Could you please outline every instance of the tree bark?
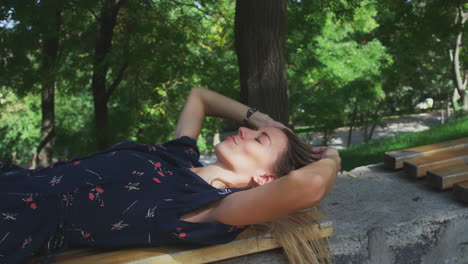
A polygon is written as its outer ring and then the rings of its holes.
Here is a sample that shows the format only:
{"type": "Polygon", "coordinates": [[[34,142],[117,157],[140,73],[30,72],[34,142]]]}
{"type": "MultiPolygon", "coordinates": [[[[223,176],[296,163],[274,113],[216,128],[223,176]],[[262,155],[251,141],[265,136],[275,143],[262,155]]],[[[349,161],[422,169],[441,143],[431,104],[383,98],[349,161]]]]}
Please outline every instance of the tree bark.
{"type": "MultiPolygon", "coordinates": [[[[110,143],[108,137],[108,110],[107,105],[110,94],[107,89],[107,74],[109,69],[109,65],[105,60],[106,56],[110,53],[112,46],[113,32],[117,22],[117,16],[125,0],[106,0],[102,8],[97,23],[96,38],[93,63],[93,72],[91,88],[92,88],[95,114],[95,124],[97,145],[101,149],[108,147],[110,143]]],[[[110,91],[114,90],[116,85],[112,85],[112,89],[110,91]]],[[[125,66],[122,71],[121,75],[127,66],[125,66]]]]}
{"type": "Polygon", "coordinates": [[[289,120],[287,78],[285,55],[286,11],[286,0],[279,0],[275,1],[267,0],[236,0],[235,28],[235,41],[240,73],[241,95],[241,101],[249,106],[254,107],[287,125],[289,120]]]}
{"type": "Polygon", "coordinates": [[[374,112],[372,120],[372,124],[368,139],[369,140],[371,140],[372,137],[376,126],[378,121],[379,115],[378,113],[380,109],[383,104],[383,100],[380,100],[374,112]]]}
{"type": "Polygon", "coordinates": [[[352,135],[353,127],[354,127],[357,114],[357,103],[356,103],[353,110],[351,122],[349,129],[348,135],[347,146],[348,148],[351,144],[352,135]]]}
{"type": "MultiPolygon", "coordinates": [[[[52,159],[55,136],[55,91],[56,79],[57,57],[59,49],[59,38],[62,15],[62,11],[57,5],[58,2],[51,1],[50,3],[55,4],[54,6],[44,6],[44,9],[53,7],[51,17],[43,33],[43,41],[42,50],[43,58],[40,72],[42,77],[41,81],[42,89],[42,110],[41,133],[40,142],[36,152],[35,158],[31,167],[36,168],[43,168],[48,166],[52,163],[52,159]]],[[[48,3],[40,3],[44,5],[48,3]]]]}
{"type": "Polygon", "coordinates": [[[462,76],[461,66],[459,60],[460,53],[460,49],[462,44],[462,35],[464,24],[468,16],[468,13],[463,13],[463,7],[460,7],[459,12],[457,19],[459,20],[460,26],[460,30],[457,35],[455,46],[454,51],[453,49],[452,63],[454,74],[454,82],[457,90],[459,94],[462,98],[463,105],[463,109],[466,113],[468,110],[468,96],[466,92],[467,80],[466,76],[462,76]]]}

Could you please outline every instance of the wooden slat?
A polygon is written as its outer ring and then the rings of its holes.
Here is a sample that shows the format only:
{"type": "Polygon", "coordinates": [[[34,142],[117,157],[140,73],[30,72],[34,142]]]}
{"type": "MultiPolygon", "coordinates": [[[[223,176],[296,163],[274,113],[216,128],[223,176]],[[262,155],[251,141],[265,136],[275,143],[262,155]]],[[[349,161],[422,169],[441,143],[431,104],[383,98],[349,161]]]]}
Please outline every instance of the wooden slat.
{"type": "Polygon", "coordinates": [[[468,181],[468,164],[461,164],[452,166],[444,167],[427,171],[427,179],[429,183],[438,189],[443,190],[452,188],[454,184],[459,182],[468,181]]]}
{"type": "Polygon", "coordinates": [[[414,158],[404,162],[404,169],[405,173],[412,177],[418,178],[426,176],[427,170],[435,169],[437,168],[468,163],[468,148],[465,148],[452,151],[435,153],[431,154],[431,155],[414,158]]]}
{"type": "MultiPolygon", "coordinates": [[[[139,264],[174,264],[189,263],[193,264],[202,263],[207,263],[264,251],[274,249],[280,247],[275,240],[268,236],[262,238],[252,237],[236,240],[227,244],[218,245],[200,248],[176,247],[144,248],[132,249],[128,249],[110,252],[60,261],[54,263],[73,264],[91,263],[108,264],[124,263],[139,264]]],[[[331,235],[333,231],[331,222],[325,222],[320,225],[320,237],[327,237],[331,235]]]]}
{"type": "Polygon", "coordinates": [[[468,138],[463,138],[455,140],[440,143],[411,148],[406,149],[387,152],[384,155],[384,164],[387,168],[392,169],[398,169],[403,168],[403,162],[410,159],[418,157],[426,156],[434,153],[447,151],[460,149],[464,148],[468,148],[468,138]]]}
{"type": "Polygon", "coordinates": [[[468,203],[468,181],[463,181],[465,182],[458,183],[454,185],[454,192],[455,196],[457,199],[466,203],[468,203]]]}

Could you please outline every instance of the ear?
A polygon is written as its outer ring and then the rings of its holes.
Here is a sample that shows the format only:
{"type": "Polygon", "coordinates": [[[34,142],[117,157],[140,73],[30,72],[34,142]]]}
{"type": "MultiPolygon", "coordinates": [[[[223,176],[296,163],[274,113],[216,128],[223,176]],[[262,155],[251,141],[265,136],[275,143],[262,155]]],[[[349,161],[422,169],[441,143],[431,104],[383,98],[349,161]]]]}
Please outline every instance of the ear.
{"type": "Polygon", "coordinates": [[[277,176],[271,173],[267,173],[263,174],[259,174],[259,175],[252,178],[254,182],[255,182],[257,186],[260,186],[269,183],[278,178],[277,176]]]}

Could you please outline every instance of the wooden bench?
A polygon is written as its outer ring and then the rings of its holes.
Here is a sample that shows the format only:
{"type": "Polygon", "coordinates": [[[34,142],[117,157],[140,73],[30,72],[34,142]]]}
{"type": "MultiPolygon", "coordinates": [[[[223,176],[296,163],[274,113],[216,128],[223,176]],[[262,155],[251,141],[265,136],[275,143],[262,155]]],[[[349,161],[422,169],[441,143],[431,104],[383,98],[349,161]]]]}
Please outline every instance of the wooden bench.
{"type": "Polygon", "coordinates": [[[404,169],[405,173],[414,178],[418,178],[426,176],[426,172],[429,170],[444,167],[468,163],[468,148],[464,148],[460,149],[454,150],[432,153],[426,156],[422,156],[410,159],[404,162],[404,169]]]}
{"type": "Polygon", "coordinates": [[[403,162],[417,157],[422,157],[426,156],[440,152],[448,152],[464,148],[468,148],[468,138],[459,139],[435,144],[434,144],[405,149],[387,152],[384,155],[384,164],[387,168],[392,169],[398,169],[403,168],[403,162]]]}
{"type": "Polygon", "coordinates": [[[438,189],[443,190],[449,189],[453,187],[456,198],[461,201],[468,203],[468,138],[462,138],[456,140],[401,150],[386,152],[384,156],[384,164],[387,168],[392,169],[402,168],[406,174],[415,178],[420,178],[427,175],[427,182],[438,189]]]}
{"type": "MultiPolygon", "coordinates": [[[[148,264],[152,263],[156,264],[197,263],[206,263],[228,259],[254,253],[261,252],[281,247],[269,234],[259,237],[254,230],[248,229],[243,232],[233,241],[227,244],[203,247],[192,247],[188,246],[172,247],[136,248],[108,251],[89,248],[71,250],[57,255],[52,263],[73,264],[81,264],[85,263],[102,264],[133,263],[131,264],[143,263],[148,264]]],[[[332,223],[328,221],[320,223],[319,228],[321,237],[326,237],[331,236],[333,232],[332,223]]],[[[35,263],[33,258],[30,263],[35,263]]]]}
{"type": "Polygon", "coordinates": [[[457,199],[466,203],[468,203],[468,181],[463,181],[465,182],[458,183],[454,185],[454,192],[455,196],[457,199]]]}
{"type": "Polygon", "coordinates": [[[459,182],[468,181],[468,164],[460,164],[458,165],[444,167],[427,171],[427,179],[430,184],[438,189],[443,190],[449,189],[453,187],[453,185],[459,182]]]}

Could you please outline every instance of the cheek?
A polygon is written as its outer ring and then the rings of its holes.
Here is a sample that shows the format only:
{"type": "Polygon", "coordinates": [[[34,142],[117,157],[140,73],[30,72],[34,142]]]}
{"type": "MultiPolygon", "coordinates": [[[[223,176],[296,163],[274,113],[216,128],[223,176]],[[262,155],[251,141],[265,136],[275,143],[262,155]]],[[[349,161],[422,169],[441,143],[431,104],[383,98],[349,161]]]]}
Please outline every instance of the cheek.
{"type": "Polygon", "coordinates": [[[253,146],[249,145],[239,146],[232,146],[226,143],[229,142],[222,142],[216,145],[214,150],[218,160],[233,167],[238,167],[249,168],[260,165],[263,163],[265,153],[261,154],[258,149],[253,146]]]}

